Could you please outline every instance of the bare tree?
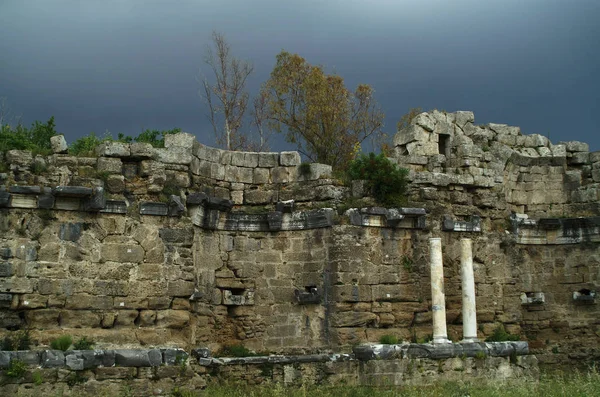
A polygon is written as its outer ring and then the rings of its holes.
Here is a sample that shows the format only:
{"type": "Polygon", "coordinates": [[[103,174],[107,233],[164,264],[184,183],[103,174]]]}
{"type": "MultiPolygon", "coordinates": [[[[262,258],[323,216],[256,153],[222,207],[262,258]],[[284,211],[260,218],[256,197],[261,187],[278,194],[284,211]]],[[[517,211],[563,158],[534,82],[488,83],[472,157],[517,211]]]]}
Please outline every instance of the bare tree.
{"type": "Polygon", "coordinates": [[[223,145],[229,150],[236,150],[243,149],[248,146],[249,140],[241,131],[243,117],[248,105],[249,95],[245,89],[247,77],[253,72],[253,66],[250,62],[241,60],[232,55],[230,46],[223,34],[213,31],[211,38],[212,42],[207,48],[204,61],[212,71],[214,80],[209,80],[206,76],[202,76],[200,94],[208,105],[208,117],[212,125],[218,144],[223,145]]]}
{"type": "Polygon", "coordinates": [[[269,96],[268,90],[263,86],[253,101],[252,118],[252,124],[256,126],[259,137],[259,142],[258,151],[267,151],[269,148],[268,142],[273,132],[268,126],[267,123],[269,119],[269,110],[268,106],[269,96]]]}

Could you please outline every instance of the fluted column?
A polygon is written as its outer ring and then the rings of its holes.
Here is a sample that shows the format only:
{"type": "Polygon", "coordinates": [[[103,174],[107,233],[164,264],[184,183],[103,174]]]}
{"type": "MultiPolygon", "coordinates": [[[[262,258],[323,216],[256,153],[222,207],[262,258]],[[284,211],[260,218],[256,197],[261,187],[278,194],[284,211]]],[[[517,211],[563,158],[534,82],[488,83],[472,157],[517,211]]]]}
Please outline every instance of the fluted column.
{"type": "Polygon", "coordinates": [[[447,337],[444,286],[443,267],[441,243],[441,238],[430,238],[430,261],[432,302],[433,332],[433,343],[450,343],[447,337]]]}
{"type": "Polygon", "coordinates": [[[463,338],[462,342],[470,343],[471,342],[478,342],[477,335],[476,307],[475,290],[472,253],[472,243],[471,239],[464,238],[460,240],[461,252],[461,269],[462,291],[462,304],[463,326],[463,338]]]}

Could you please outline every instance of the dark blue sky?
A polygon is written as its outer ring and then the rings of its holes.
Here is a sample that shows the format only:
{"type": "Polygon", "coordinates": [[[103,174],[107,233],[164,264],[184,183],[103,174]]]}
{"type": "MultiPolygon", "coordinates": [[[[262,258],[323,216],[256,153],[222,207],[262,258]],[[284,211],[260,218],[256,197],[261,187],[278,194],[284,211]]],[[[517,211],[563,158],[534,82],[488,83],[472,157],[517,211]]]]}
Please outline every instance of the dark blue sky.
{"type": "MultiPolygon", "coordinates": [[[[577,140],[589,142],[592,150],[600,150],[600,0],[489,0],[421,1],[377,0],[279,1],[265,0],[208,1],[176,0],[0,0],[0,97],[6,97],[12,109],[27,123],[55,116],[58,129],[71,141],[92,131],[136,135],[144,128],[166,129],[176,127],[195,134],[202,143],[214,144],[214,137],[205,116],[205,107],[198,95],[197,76],[212,29],[226,34],[236,56],[253,61],[256,70],[248,86],[252,94],[268,76],[281,49],[301,54],[306,59],[344,77],[352,90],[358,83],[371,83],[386,114],[386,132],[394,134],[396,121],[412,107],[475,111],[476,124],[494,122],[520,126],[523,132],[547,135],[552,141],[577,140]]],[[[280,138],[271,146],[277,150],[291,148],[280,138]]]]}

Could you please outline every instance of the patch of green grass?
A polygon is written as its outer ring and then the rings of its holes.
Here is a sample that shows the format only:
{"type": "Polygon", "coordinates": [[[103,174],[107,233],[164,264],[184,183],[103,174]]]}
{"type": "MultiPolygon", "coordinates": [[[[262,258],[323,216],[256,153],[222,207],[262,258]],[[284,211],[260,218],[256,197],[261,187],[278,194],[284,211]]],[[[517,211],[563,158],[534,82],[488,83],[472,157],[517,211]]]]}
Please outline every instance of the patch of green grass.
{"type": "Polygon", "coordinates": [[[485,339],[486,342],[492,342],[515,341],[519,341],[520,339],[519,335],[514,335],[509,333],[505,330],[503,325],[499,325],[488,338],[485,339]]]}
{"type": "Polygon", "coordinates": [[[234,345],[227,345],[221,348],[217,356],[224,357],[247,357],[258,356],[259,354],[253,352],[248,349],[244,346],[240,344],[234,345]]]}
{"type": "Polygon", "coordinates": [[[94,341],[84,336],[72,345],[75,350],[92,350],[94,345],[94,341]]]}
{"type": "Polygon", "coordinates": [[[43,382],[43,377],[40,371],[34,371],[32,375],[32,379],[35,385],[38,386],[42,384],[43,382]]]}
{"type": "Polygon", "coordinates": [[[51,348],[55,350],[59,350],[64,351],[68,350],[71,345],[72,345],[73,340],[71,336],[69,335],[63,335],[51,341],[51,348]]]}
{"type": "Polygon", "coordinates": [[[399,341],[397,337],[393,335],[382,335],[379,340],[380,343],[383,344],[398,344],[399,341]]]}

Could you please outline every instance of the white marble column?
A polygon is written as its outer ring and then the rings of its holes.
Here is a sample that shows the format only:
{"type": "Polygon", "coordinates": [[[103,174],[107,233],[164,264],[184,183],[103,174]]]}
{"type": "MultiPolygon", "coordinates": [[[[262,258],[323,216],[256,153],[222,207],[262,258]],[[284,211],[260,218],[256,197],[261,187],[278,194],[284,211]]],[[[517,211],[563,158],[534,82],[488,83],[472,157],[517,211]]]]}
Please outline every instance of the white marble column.
{"type": "Polygon", "coordinates": [[[478,342],[477,335],[476,307],[475,290],[472,253],[472,243],[471,239],[464,238],[460,240],[461,252],[461,268],[462,290],[462,304],[463,326],[463,338],[462,342],[469,343],[474,342],[478,342]]]}
{"type": "Polygon", "coordinates": [[[450,343],[447,337],[444,286],[443,267],[441,243],[441,238],[430,238],[430,251],[431,281],[432,303],[433,331],[433,343],[450,343]]]}

